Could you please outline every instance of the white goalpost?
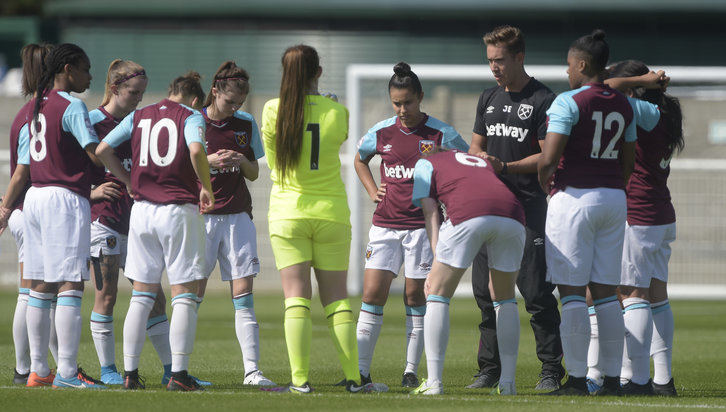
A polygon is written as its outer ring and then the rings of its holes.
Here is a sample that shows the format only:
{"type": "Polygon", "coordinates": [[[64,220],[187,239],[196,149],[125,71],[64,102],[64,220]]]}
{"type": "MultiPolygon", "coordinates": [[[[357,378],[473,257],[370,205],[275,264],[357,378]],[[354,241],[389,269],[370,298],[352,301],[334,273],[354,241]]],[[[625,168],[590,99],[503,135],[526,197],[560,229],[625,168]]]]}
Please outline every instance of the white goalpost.
{"type": "MultiPolygon", "coordinates": [[[[357,143],[370,125],[364,125],[363,82],[373,80],[387,80],[391,77],[393,64],[355,64],[347,66],[346,77],[346,104],[350,111],[349,136],[342,159],[349,164],[357,150],[357,143]]],[[[348,289],[351,295],[361,295],[364,266],[363,255],[367,241],[367,231],[371,218],[364,210],[364,202],[369,201],[352,167],[347,167],[345,176],[352,221],[352,235],[348,289]]],[[[671,263],[671,270],[704,270],[699,264],[710,264],[709,257],[715,262],[706,269],[716,271],[717,284],[674,282],[669,287],[671,295],[682,297],[717,298],[726,296],[726,278],[723,274],[719,256],[708,256],[696,263],[673,261],[679,257],[674,254],[671,263]]],[[[437,65],[415,64],[413,69],[422,81],[450,81],[494,82],[493,77],[487,65],[437,65]]],[[[662,69],[679,84],[687,86],[713,84],[726,85],[726,67],[659,66],[653,69],[662,69]]],[[[712,182],[709,187],[722,193],[726,184],[726,159],[675,159],[672,163],[673,174],[707,173],[713,178],[714,173],[725,185],[712,182]]],[[[567,82],[566,66],[554,65],[527,65],[526,69],[528,74],[544,82],[567,82]]],[[[726,226],[717,228],[714,239],[704,239],[704,243],[710,243],[705,250],[694,250],[695,254],[708,255],[726,252],[726,226]]],[[[726,215],[704,216],[706,224],[723,225],[726,221],[726,215]]],[[[684,226],[691,224],[690,215],[683,218],[679,215],[679,237],[684,226]]],[[[471,293],[470,285],[459,285],[465,295],[471,293]]],[[[687,246],[698,247],[698,242],[686,241],[687,246]]],[[[458,130],[466,140],[469,130],[458,130]]],[[[719,200],[726,201],[726,195],[717,194],[719,200]]],[[[671,189],[676,204],[675,188],[671,189]]],[[[483,90],[473,90],[477,95],[483,90]]],[[[687,181],[682,186],[691,187],[687,181]]],[[[699,197],[699,193],[689,195],[699,197]]],[[[676,244],[674,251],[680,246],[676,244]]]]}

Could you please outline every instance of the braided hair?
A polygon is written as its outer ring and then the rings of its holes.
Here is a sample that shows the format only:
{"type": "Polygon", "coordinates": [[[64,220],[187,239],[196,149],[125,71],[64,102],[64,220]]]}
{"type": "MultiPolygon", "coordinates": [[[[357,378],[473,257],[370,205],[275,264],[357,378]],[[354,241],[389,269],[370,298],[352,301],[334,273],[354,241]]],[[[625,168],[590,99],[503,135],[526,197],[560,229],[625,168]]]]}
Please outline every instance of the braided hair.
{"type": "Polygon", "coordinates": [[[64,43],[53,48],[45,59],[45,66],[36,86],[37,97],[35,101],[33,113],[33,121],[37,121],[43,99],[49,90],[48,89],[53,87],[53,83],[56,75],[63,72],[67,64],[77,66],[85,61],[89,61],[88,57],[82,48],[74,44],[68,43],[64,43]]]}

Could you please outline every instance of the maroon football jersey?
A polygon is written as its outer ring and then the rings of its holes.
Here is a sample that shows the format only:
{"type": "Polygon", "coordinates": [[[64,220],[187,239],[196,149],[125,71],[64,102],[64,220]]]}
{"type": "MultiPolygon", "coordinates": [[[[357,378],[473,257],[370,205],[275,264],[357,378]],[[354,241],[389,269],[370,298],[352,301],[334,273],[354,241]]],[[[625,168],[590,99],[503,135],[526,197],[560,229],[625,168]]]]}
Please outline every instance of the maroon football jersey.
{"type": "MultiPolygon", "coordinates": [[[[250,114],[237,112],[229,118],[219,121],[207,118],[206,109],[202,112],[206,123],[206,138],[207,152],[211,154],[223,149],[227,149],[242,153],[249,161],[255,161],[264,154],[256,123],[250,114]]],[[[241,170],[237,167],[230,169],[218,169],[210,168],[211,183],[215,198],[214,210],[209,214],[233,214],[245,212],[251,216],[252,207],[251,196],[244,176],[241,170]]]]}
{"type": "Polygon", "coordinates": [[[661,225],[673,223],[676,219],[675,213],[667,183],[670,171],[670,164],[671,156],[664,136],[667,132],[667,124],[662,115],[657,125],[650,133],[638,127],[637,138],[635,167],[627,187],[628,221],[629,225],[661,225]]]}
{"type": "Polygon", "coordinates": [[[421,159],[416,166],[416,177],[414,198],[426,197],[424,193],[427,185],[429,189],[428,197],[436,199],[444,204],[447,217],[456,225],[469,219],[482,216],[500,216],[514,219],[525,225],[524,209],[518,199],[496,175],[491,165],[485,159],[459,151],[446,151],[421,159]]]}
{"type": "MultiPolygon", "coordinates": [[[[28,111],[30,137],[30,166],[33,186],[38,187],[56,186],[65,188],[89,199],[92,181],[92,163],[84,148],[91,143],[99,143],[95,131],[91,125],[86,107],[83,102],[63,91],[53,90],[48,93],[42,102],[37,124],[32,118],[32,108],[28,111]]],[[[34,105],[34,100],[29,104],[34,105]]]]}
{"type": "Polygon", "coordinates": [[[426,153],[432,153],[438,146],[466,150],[469,146],[452,127],[441,121],[426,115],[418,125],[409,129],[402,125],[398,117],[393,117],[378,123],[361,139],[359,149],[360,159],[365,159],[377,154],[381,156],[380,176],[381,182],[386,184],[386,194],[376,208],[373,218],[373,225],[395,229],[413,229],[425,227],[422,210],[412,204],[413,173],[416,162],[426,153]]]}
{"type": "Polygon", "coordinates": [[[197,204],[199,200],[199,192],[196,175],[191,162],[185,131],[188,119],[198,116],[198,121],[193,122],[199,135],[193,137],[203,144],[204,124],[202,116],[196,111],[166,98],[159,103],[147,106],[134,112],[131,133],[132,161],[131,176],[132,189],[136,200],[144,200],[159,204],[183,204],[188,203],[197,204]]]}
{"type": "MultiPolygon", "coordinates": [[[[18,149],[21,129],[27,125],[28,114],[28,110],[32,111],[33,106],[28,101],[20,110],[15,117],[11,126],[9,143],[10,149],[10,177],[14,174],[18,164],[18,149]]],[[[11,209],[18,209],[22,210],[22,207],[25,195],[28,189],[32,185],[29,178],[22,191],[19,195],[15,203],[11,207],[11,209]]]]}
{"type": "MultiPolygon", "coordinates": [[[[98,185],[108,182],[113,182],[117,184],[121,193],[119,199],[93,201],[91,204],[91,216],[93,221],[98,220],[102,224],[114,230],[123,235],[127,235],[129,228],[130,213],[133,201],[127,191],[125,184],[113,175],[101,169],[101,175],[99,180],[94,179],[94,184],[98,185]]],[[[119,124],[121,119],[116,119],[102,107],[101,107],[89,113],[89,116],[98,136],[101,140],[113,129],[119,124]]],[[[130,141],[126,141],[114,149],[116,154],[120,159],[127,171],[131,171],[131,145],[130,141]]]]}
{"type": "MultiPolygon", "coordinates": [[[[568,186],[579,188],[603,187],[625,189],[623,176],[618,154],[624,140],[635,141],[635,130],[633,110],[626,97],[622,94],[601,83],[589,83],[581,88],[563,93],[557,97],[548,111],[548,122],[553,116],[566,117],[572,122],[569,138],[555,174],[554,190],[561,190],[568,186]]],[[[548,131],[559,131],[553,129],[548,124],[548,131]]]]}

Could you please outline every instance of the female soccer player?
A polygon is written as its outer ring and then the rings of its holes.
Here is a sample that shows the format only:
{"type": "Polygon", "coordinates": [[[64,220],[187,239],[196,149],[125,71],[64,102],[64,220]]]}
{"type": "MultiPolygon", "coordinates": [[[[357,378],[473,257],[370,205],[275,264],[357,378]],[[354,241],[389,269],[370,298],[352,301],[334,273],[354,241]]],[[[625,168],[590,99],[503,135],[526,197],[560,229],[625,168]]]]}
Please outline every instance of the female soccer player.
{"type": "Polygon", "coordinates": [[[620,380],[627,379],[622,389],[624,395],[652,394],[670,396],[677,396],[671,372],[673,333],[673,317],[667,295],[668,261],[670,257],[670,244],[676,237],[675,214],[667,184],[670,168],[670,162],[674,154],[681,151],[684,145],[683,118],[678,99],[664,92],[664,86],[668,79],[663,72],[654,73],[642,62],[630,60],[616,64],[610,68],[610,75],[617,80],[632,80],[639,82],[634,86],[621,85],[619,88],[642,103],[648,102],[657,105],[659,110],[650,128],[638,126],[638,138],[636,146],[635,167],[626,189],[628,209],[619,292],[623,307],[626,332],[626,354],[620,380]],[[650,359],[651,353],[654,361],[654,378],[650,382],[650,359]]]}
{"type": "Polygon", "coordinates": [[[23,211],[25,220],[24,233],[27,246],[26,277],[33,280],[27,310],[28,333],[31,357],[31,372],[27,384],[38,383],[64,388],[104,388],[77,367],[77,357],[81,332],[81,302],[85,280],[89,279],[88,262],[90,258],[90,204],[92,162],[98,162],[93,153],[98,143],[97,135],[91,125],[86,107],[80,100],[71,96],[70,92],[80,93],[87,89],[91,80],[89,59],[81,48],[73,44],[62,44],[53,48],[46,58],[43,73],[38,82],[37,93],[28,116],[30,139],[29,151],[32,186],[26,194],[23,211]],[[58,342],[57,372],[54,378],[48,366],[47,359],[51,300],[57,291],[58,299],[55,320],[58,342]]]}
{"type": "Polygon", "coordinates": [[[171,391],[192,391],[202,389],[196,380],[187,373],[196,330],[198,281],[203,279],[205,238],[203,220],[200,214],[210,211],[214,204],[204,143],[205,124],[202,115],[194,108],[205,98],[199,82],[199,74],[191,72],[174,80],[169,87],[169,97],[156,104],[134,111],[109,133],[97,149],[98,156],[103,159],[111,173],[132,189],[135,201],[131,211],[127,260],[125,275],[133,281],[132,297],[124,325],[124,389],[144,389],[144,381],[138,375],[139,358],[144,343],[149,316],[160,288],[162,272],[166,268],[171,288],[173,310],[169,335],[172,358],[171,377],[166,388],[171,391]],[[132,165],[130,175],[113,150],[130,139],[132,150],[132,165]]]}
{"type": "Polygon", "coordinates": [[[257,160],[265,155],[255,119],[248,113],[239,110],[249,94],[249,74],[230,60],[220,66],[213,77],[211,90],[207,96],[202,112],[206,123],[206,141],[210,166],[211,182],[215,197],[215,208],[204,216],[207,236],[205,279],[200,281],[199,300],[203,298],[208,278],[219,260],[222,280],[229,282],[235,313],[235,330],[243,354],[244,376],[243,385],[275,386],[274,382],[264,376],[258,366],[260,345],[259,338],[259,328],[254,310],[253,281],[260,269],[257,251],[256,229],[252,219],[251,195],[244,180],[257,180],[259,169],[257,160]]]}
{"type": "Polygon", "coordinates": [[[428,276],[427,305],[424,327],[428,377],[411,394],[434,395],[443,394],[442,375],[449,330],[449,303],[464,272],[472,263],[479,250],[485,245],[489,255],[490,276],[489,289],[495,305],[498,347],[501,364],[501,374],[496,393],[507,395],[516,395],[515,374],[520,328],[514,288],[524,249],[525,235],[525,212],[518,199],[496,175],[492,164],[482,158],[464,152],[446,151],[419,160],[415,166],[412,202],[422,207],[426,222],[426,230],[436,253],[432,269],[428,276]],[[447,220],[441,225],[440,220],[439,201],[445,206],[447,220]]]}
{"type": "MultiPolygon", "coordinates": [[[[115,366],[115,345],[113,311],[117,296],[119,268],[125,268],[128,229],[131,209],[133,201],[126,189],[126,185],[110,173],[105,173],[95,182],[96,186],[91,197],[91,267],[95,288],[95,300],[90,322],[91,332],[101,367],[101,382],[111,385],[121,385],[125,382],[115,366]]],[[[104,96],[100,107],[90,112],[89,118],[101,140],[138,106],[146,89],[148,81],[144,68],[134,61],[115,59],[108,67],[104,96]]],[[[165,310],[166,300],[163,292],[160,288],[147,325],[147,334],[158,353],[165,371],[162,383],[167,384],[171,371],[171,351],[169,345],[169,325],[165,310]]],[[[130,142],[125,142],[114,150],[128,171],[132,163],[130,142]]]]}
{"type": "MultiPolygon", "coordinates": [[[[25,194],[30,186],[29,159],[29,135],[27,121],[27,112],[32,103],[28,102],[18,112],[12,124],[10,132],[10,152],[11,180],[0,204],[0,234],[8,227],[16,243],[19,263],[20,279],[19,293],[13,320],[13,336],[16,360],[13,383],[26,385],[30,372],[30,358],[26,315],[31,281],[23,277],[25,254],[23,231],[24,222],[22,208],[25,194]]],[[[24,97],[34,97],[39,77],[42,75],[44,59],[52,49],[51,45],[28,44],[20,51],[23,64],[21,91],[24,97]]],[[[54,325],[51,320],[51,329],[50,346],[53,357],[57,360],[57,342],[54,325]]],[[[51,319],[54,319],[55,301],[51,305],[51,319]]]]}
{"type": "Polygon", "coordinates": [[[378,123],[361,139],[358,152],[354,160],[354,167],[371,200],[377,203],[365,256],[366,260],[362,304],[357,326],[357,334],[359,353],[359,369],[363,381],[370,382],[370,368],[376,343],[383,323],[383,307],[387,300],[391,284],[403,265],[405,278],[404,295],[407,340],[406,363],[401,386],[418,387],[417,371],[423,348],[423,319],[426,309],[423,285],[433,262],[433,254],[426,234],[423,213],[420,208],[412,204],[413,168],[422,154],[431,153],[438,147],[454,148],[465,151],[469,146],[451,126],[422,112],[419,108],[424,95],[420,81],[407,63],[401,62],[393,67],[394,74],[388,84],[389,96],[396,116],[378,123]],[[381,184],[377,187],[368,163],[376,155],[381,156],[380,176],[381,184]]]}
{"type": "Polygon", "coordinates": [[[633,169],[636,136],[633,110],[626,97],[603,83],[609,52],[603,31],[597,30],[574,41],[570,47],[567,58],[569,83],[574,90],[560,94],[547,112],[549,120],[543,151],[538,163],[538,179],[544,191],[551,194],[546,222],[545,247],[549,281],[558,287],[562,303],[561,337],[566,367],[569,375],[568,381],[559,389],[549,393],[555,395],[586,395],[587,350],[590,338],[590,326],[586,301],[586,287],[590,289],[594,301],[599,329],[600,358],[605,374],[603,386],[596,395],[616,395],[620,393],[619,377],[622,360],[624,332],[623,317],[615,290],[620,281],[620,267],[626,214],[625,185],[633,169]]]}
{"type": "Polygon", "coordinates": [[[282,79],[279,98],[268,101],[263,108],[263,140],[273,183],[268,214],[271,243],[277,267],[280,271],[285,301],[284,328],[293,381],[288,387],[277,389],[291,392],[308,393],[312,391],[308,378],[312,333],[312,324],[310,311],[312,291],[310,268],[314,268],[321,301],[347,382],[346,389],[352,392],[369,392],[375,389],[375,384],[361,384],[358,368],[358,354],[353,315],[347,295],[347,273],[351,235],[350,214],[344,185],[340,175],[339,149],[348,136],[348,112],[345,107],[329,98],[321,96],[318,91],[318,80],[322,72],[317,51],[308,45],[296,45],[287,49],[282,56],[282,79]]]}

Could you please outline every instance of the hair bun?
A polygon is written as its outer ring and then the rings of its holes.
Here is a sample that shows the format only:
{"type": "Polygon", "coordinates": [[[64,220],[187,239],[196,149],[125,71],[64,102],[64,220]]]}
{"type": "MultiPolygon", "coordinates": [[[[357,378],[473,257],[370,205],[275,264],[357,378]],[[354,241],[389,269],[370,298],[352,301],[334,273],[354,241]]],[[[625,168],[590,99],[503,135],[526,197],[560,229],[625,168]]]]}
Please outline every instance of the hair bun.
{"type": "Polygon", "coordinates": [[[400,77],[405,77],[410,76],[412,72],[409,64],[405,62],[400,62],[395,65],[393,70],[395,74],[399,76],[400,77]]]}
{"type": "Polygon", "coordinates": [[[598,41],[604,41],[605,37],[605,31],[600,29],[597,29],[593,31],[591,35],[592,39],[598,41]]]}

